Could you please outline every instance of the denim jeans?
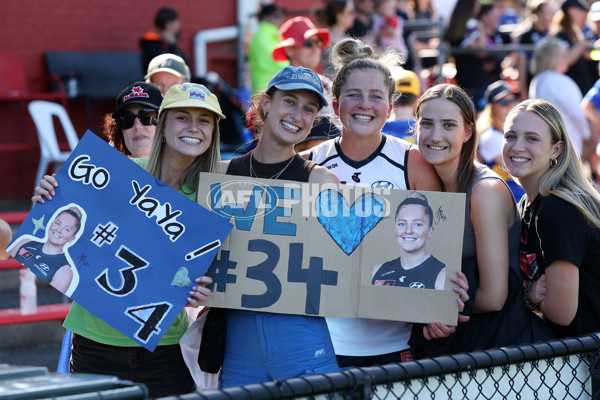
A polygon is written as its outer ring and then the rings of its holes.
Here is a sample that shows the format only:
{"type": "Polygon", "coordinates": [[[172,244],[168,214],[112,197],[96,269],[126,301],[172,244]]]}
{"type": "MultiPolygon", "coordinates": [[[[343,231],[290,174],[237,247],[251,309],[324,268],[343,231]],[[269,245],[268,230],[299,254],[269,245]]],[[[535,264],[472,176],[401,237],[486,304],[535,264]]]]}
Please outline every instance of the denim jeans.
{"type": "Polygon", "coordinates": [[[227,329],[224,361],[220,376],[220,387],[225,388],[234,386],[300,377],[339,371],[326,322],[322,317],[277,314],[238,310],[227,310],[227,329]]]}

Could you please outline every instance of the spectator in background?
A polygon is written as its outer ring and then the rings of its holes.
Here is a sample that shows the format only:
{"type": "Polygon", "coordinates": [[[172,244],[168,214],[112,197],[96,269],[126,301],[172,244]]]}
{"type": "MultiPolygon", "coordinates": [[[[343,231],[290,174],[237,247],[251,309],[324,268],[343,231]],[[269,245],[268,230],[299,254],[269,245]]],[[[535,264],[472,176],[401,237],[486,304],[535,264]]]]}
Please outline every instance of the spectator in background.
{"type": "Polygon", "coordinates": [[[171,86],[191,81],[191,75],[190,70],[184,59],[174,54],[169,53],[165,53],[154,58],[150,61],[145,79],[146,81],[155,85],[159,88],[163,96],[167,93],[171,86]]]}
{"type": "Polygon", "coordinates": [[[314,25],[310,19],[300,16],[288,20],[281,25],[280,32],[282,39],[279,43],[275,45],[272,51],[272,59],[276,61],[287,61],[293,66],[301,66],[313,70],[313,72],[318,71],[321,67],[321,51],[330,44],[330,31],[324,28],[319,29],[314,25]]]}
{"type": "MultiPolygon", "coordinates": [[[[550,0],[528,0],[526,9],[527,17],[521,26],[514,32],[514,36],[519,44],[528,45],[535,45],[542,39],[548,35],[549,30],[555,11],[553,4],[550,0]]],[[[519,52],[517,62],[517,67],[519,72],[518,79],[520,87],[524,89],[528,88],[533,76],[530,71],[530,61],[533,55],[533,50],[526,52],[519,52]]],[[[522,96],[527,97],[527,90],[523,91],[522,96]]]]}
{"type": "MultiPolygon", "coordinates": [[[[459,85],[466,89],[472,98],[477,111],[482,110],[485,105],[484,93],[488,85],[500,77],[503,55],[496,53],[488,53],[484,51],[475,53],[455,54],[457,73],[456,78],[459,85]]],[[[500,13],[498,9],[492,4],[480,4],[477,16],[477,26],[468,31],[460,46],[464,48],[485,48],[510,43],[510,36],[501,34],[498,30],[500,13]]]]}
{"type": "Polygon", "coordinates": [[[600,173],[598,164],[599,160],[597,151],[598,149],[598,142],[600,130],[600,78],[592,88],[585,95],[581,103],[581,107],[590,123],[590,138],[585,140],[583,145],[582,160],[588,162],[591,172],[592,179],[598,188],[600,188],[600,173]]]}
{"type": "Polygon", "coordinates": [[[343,38],[347,37],[347,31],[353,27],[355,19],[355,10],[354,3],[350,0],[328,0],[321,12],[323,21],[330,31],[330,43],[332,47],[343,38]]]}
{"type": "Polygon", "coordinates": [[[589,123],[580,106],[583,96],[575,81],[566,75],[568,58],[567,54],[569,50],[564,42],[555,37],[548,37],[541,40],[536,46],[532,62],[532,70],[534,77],[529,88],[529,99],[543,99],[553,104],[561,113],[567,122],[567,129],[573,145],[577,149],[577,153],[581,156],[583,148],[583,141],[591,136],[589,123]]]}
{"type": "MultiPolygon", "coordinates": [[[[600,1],[595,1],[597,2],[592,3],[587,17],[588,19],[588,24],[590,28],[594,35],[594,40],[597,41],[600,37],[600,1]]],[[[593,60],[598,60],[598,58],[594,57],[593,60]]]]}
{"type": "MultiPolygon", "coordinates": [[[[283,40],[273,50],[272,56],[275,61],[289,60],[291,66],[309,68],[314,72],[321,69],[321,60],[322,50],[329,45],[330,33],[327,28],[317,29],[310,19],[301,16],[290,19],[283,24],[280,29],[283,40]]],[[[340,132],[338,128],[330,122],[330,118],[332,114],[331,107],[325,106],[319,111],[320,120],[315,123],[308,136],[295,146],[297,152],[308,149],[321,142],[339,136],[340,132]]],[[[328,78],[322,75],[318,75],[322,82],[326,93],[330,92],[331,82],[328,78]]]]}
{"type": "Polygon", "coordinates": [[[330,46],[325,49],[322,54],[323,62],[323,73],[330,79],[333,74],[333,69],[330,60],[330,51],[333,46],[342,39],[348,37],[347,31],[352,28],[355,20],[355,11],[353,2],[346,0],[329,0],[322,9],[318,12],[322,14],[322,18],[325,24],[330,30],[330,46]]]}
{"type": "Polygon", "coordinates": [[[493,0],[494,5],[498,8],[500,15],[499,26],[507,25],[514,25],[520,22],[521,19],[517,11],[511,7],[512,0],[493,0]]]}
{"type": "Polygon", "coordinates": [[[487,103],[484,109],[479,115],[477,119],[477,134],[479,135],[478,148],[478,158],[501,177],[506,181],[514,196],[517,201],[521,198],[524,193],[523,189],[515,182],[513,181],[503,169],[502,151],[503,131],[504,123],[507,116],[510,111],[519,101],[520,93],[507,82],[503,80],[499,80],[489,85],[486,91],[485,96],[487,103]]]}
{"type": "Polygon", "coordinates": [[[354,0],[355,10],[355,18],[353,26],[347,32],[348,36],[355,38],[366,38],[370,37],[372,26],[372,18],[374,10],[374,0],[354,0]]]}
{"type": "Polygon", "coordinates": [[[105,115],[103,132],[109,140],[109,144],[125,155],[132,158],[146,158],[150,153],[158,119],[158,111],[163,97],[158,87],[150,83],[144,82],[135,82],[125,88],[116,98],[116,107],[113,113],[105,115]]]}
{"type": "Polygon", "coordinates": [[[415,144],[414,128],[416,104],[421,94],[419,78],[415,73],[398,66],[394,66],[390,70],[395,81],[395,94],[393,97],[393,107],[391,115],[381,131],[384,133],[408,141],[415,144]]]}
{"type": "Polygon", "coordinates": [[[177,45],[179,40],[180,30],[180,25],[179,14],[175,9],[168,7],[163,7],[158,10],[154,20],[154,30],[146,32],[139,42],[142,54],[142,63],[143,73],[146,73],[149,64],[152,59],[157,56],[164,53],[171,53],[179,56],[183,58],[185,63],[189,65],[189,61],[187,56],[177,45]]]}
{"type": "Polygon", "coordinates": [[[258,14],[259,23],[258,28],[251,40],[249,48],[248,56],[250,64],[250,71],[252,91],[254,94],[265,88],[271,77],[284,67],[290,64],[286,61],[275,61],[272,57],[272,52],[275,46],[281,42],[282,37],[279,28],[282,22],[283,14],[282,10],[274,4],[270,4],[262,6],[258,14]]]}
{"type": "Polygon", "coordinates": [[[11,242],[13,234],[9,224],[5,220],[0,218],[0,261],[6,260],[10,256],[6,251],[7,246],[11,242]]]}
{"type": "Polygon", "coordinates": [[[392,47],[398,50],[403,60],[407,58],[408,54],[408,48],[404,39],[404,34],[403,21],[396,13],[396,0],[375,0],[375,13],[373,17],[372,32],[380,51],[390,47],[392,47]]]}
{"type": "MultiPolygon", "coordinates": [[[[597,67],[594,68],[594,75],[590,69],[589,63],[586,59],[589,55],[589,51],[593,44],[592,42],[588,42],[584,35],[584,31],[589,7],[585,0],[567,0],[562,3],[561,8],[556,14],[552,23],[549,33],[564,42],[568,50],[563,56],[567,58],[568,68],[566,73],[570,78],[574,80],[582,93],[587,93],[591,88],[598,77],[596,71],[597,67]]],[[[574,142],[576,148],[578,143],[574,142]]]]}
{"type": "MultiPolygon", "coordinates": [[[[405,23],[404,30],[404,40],[408,48],[408,54],[403,65],[405,68],[417,72],[419,75],[422,68],[421,56],[419,58],[419,51],[427,49],[439,49],[439,29],[436,25],[417,27],[411,27],[407,28],[405,23]]],[[[396,13],[404,21],[425,20],[435,24],[439,17],[435,12],[435,10],[431,0],[401,0],[396,2],[396,13]]]]}

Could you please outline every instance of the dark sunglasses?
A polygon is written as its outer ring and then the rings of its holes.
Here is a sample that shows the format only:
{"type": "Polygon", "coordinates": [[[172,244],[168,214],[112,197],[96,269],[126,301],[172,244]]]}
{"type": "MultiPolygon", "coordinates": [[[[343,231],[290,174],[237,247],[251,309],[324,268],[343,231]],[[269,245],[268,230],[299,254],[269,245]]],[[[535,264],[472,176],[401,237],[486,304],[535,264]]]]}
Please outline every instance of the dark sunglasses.
{"type": "Polygon", "coordinates": [[[117,124],[121,130],[133,128],[136,118],[138,118],[142,125],[146,126],[153,125],[157,125],[157,120],[158,114],[156,110],[152,109],[140,109],[137,115],[130,111],[126,111],[121,114],[116,118],[117,124]]]}
{"type": "Polygon", "coordinates": [[[497,101],[500,105],[505,106],[519,102],[517,98],[510,99],[506,99],[504,98],[497,101]]]}
{"type": "Polygon", "coordinates": [[[317,47],[322,48],[323,44],[323,41],[320,39],[307,39],[303,44],[304,47],[309,48],[310,48],[316,45],[317,47]]]}

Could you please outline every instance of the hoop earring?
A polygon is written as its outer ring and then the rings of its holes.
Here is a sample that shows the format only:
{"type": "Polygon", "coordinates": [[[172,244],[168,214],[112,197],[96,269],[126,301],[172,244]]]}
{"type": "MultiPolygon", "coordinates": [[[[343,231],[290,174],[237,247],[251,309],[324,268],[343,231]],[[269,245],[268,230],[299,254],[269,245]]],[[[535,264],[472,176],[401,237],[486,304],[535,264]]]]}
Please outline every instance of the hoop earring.
{"type": "Polygon", "coordinates": [[[557,166],[557,162],[556,158],[552,158],[550,161],[550,168],[555,168],[557,166]]]}

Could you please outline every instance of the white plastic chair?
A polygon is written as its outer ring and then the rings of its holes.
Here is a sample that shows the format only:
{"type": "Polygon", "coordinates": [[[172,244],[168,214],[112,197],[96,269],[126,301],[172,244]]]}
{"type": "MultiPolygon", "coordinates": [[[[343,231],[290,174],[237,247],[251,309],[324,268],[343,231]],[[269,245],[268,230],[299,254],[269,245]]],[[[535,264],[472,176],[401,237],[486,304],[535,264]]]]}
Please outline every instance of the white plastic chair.
{"type": "Polygon", "coordinates": [[[70,118],[65,109],[61,104],[40,100],[36,100],[29,103],[28,108],[30,114],[35,124],[40,145],[40,161],[36,176],[34,187],[38,185],[51,164],[61,164],[65,162],[73,149],[77,146],[79,140],[70,118]],[[58,142],[53,120],[54,115],[58,118],[61,123],[70,148],[70,151],[61,151],[58,142]]]}

